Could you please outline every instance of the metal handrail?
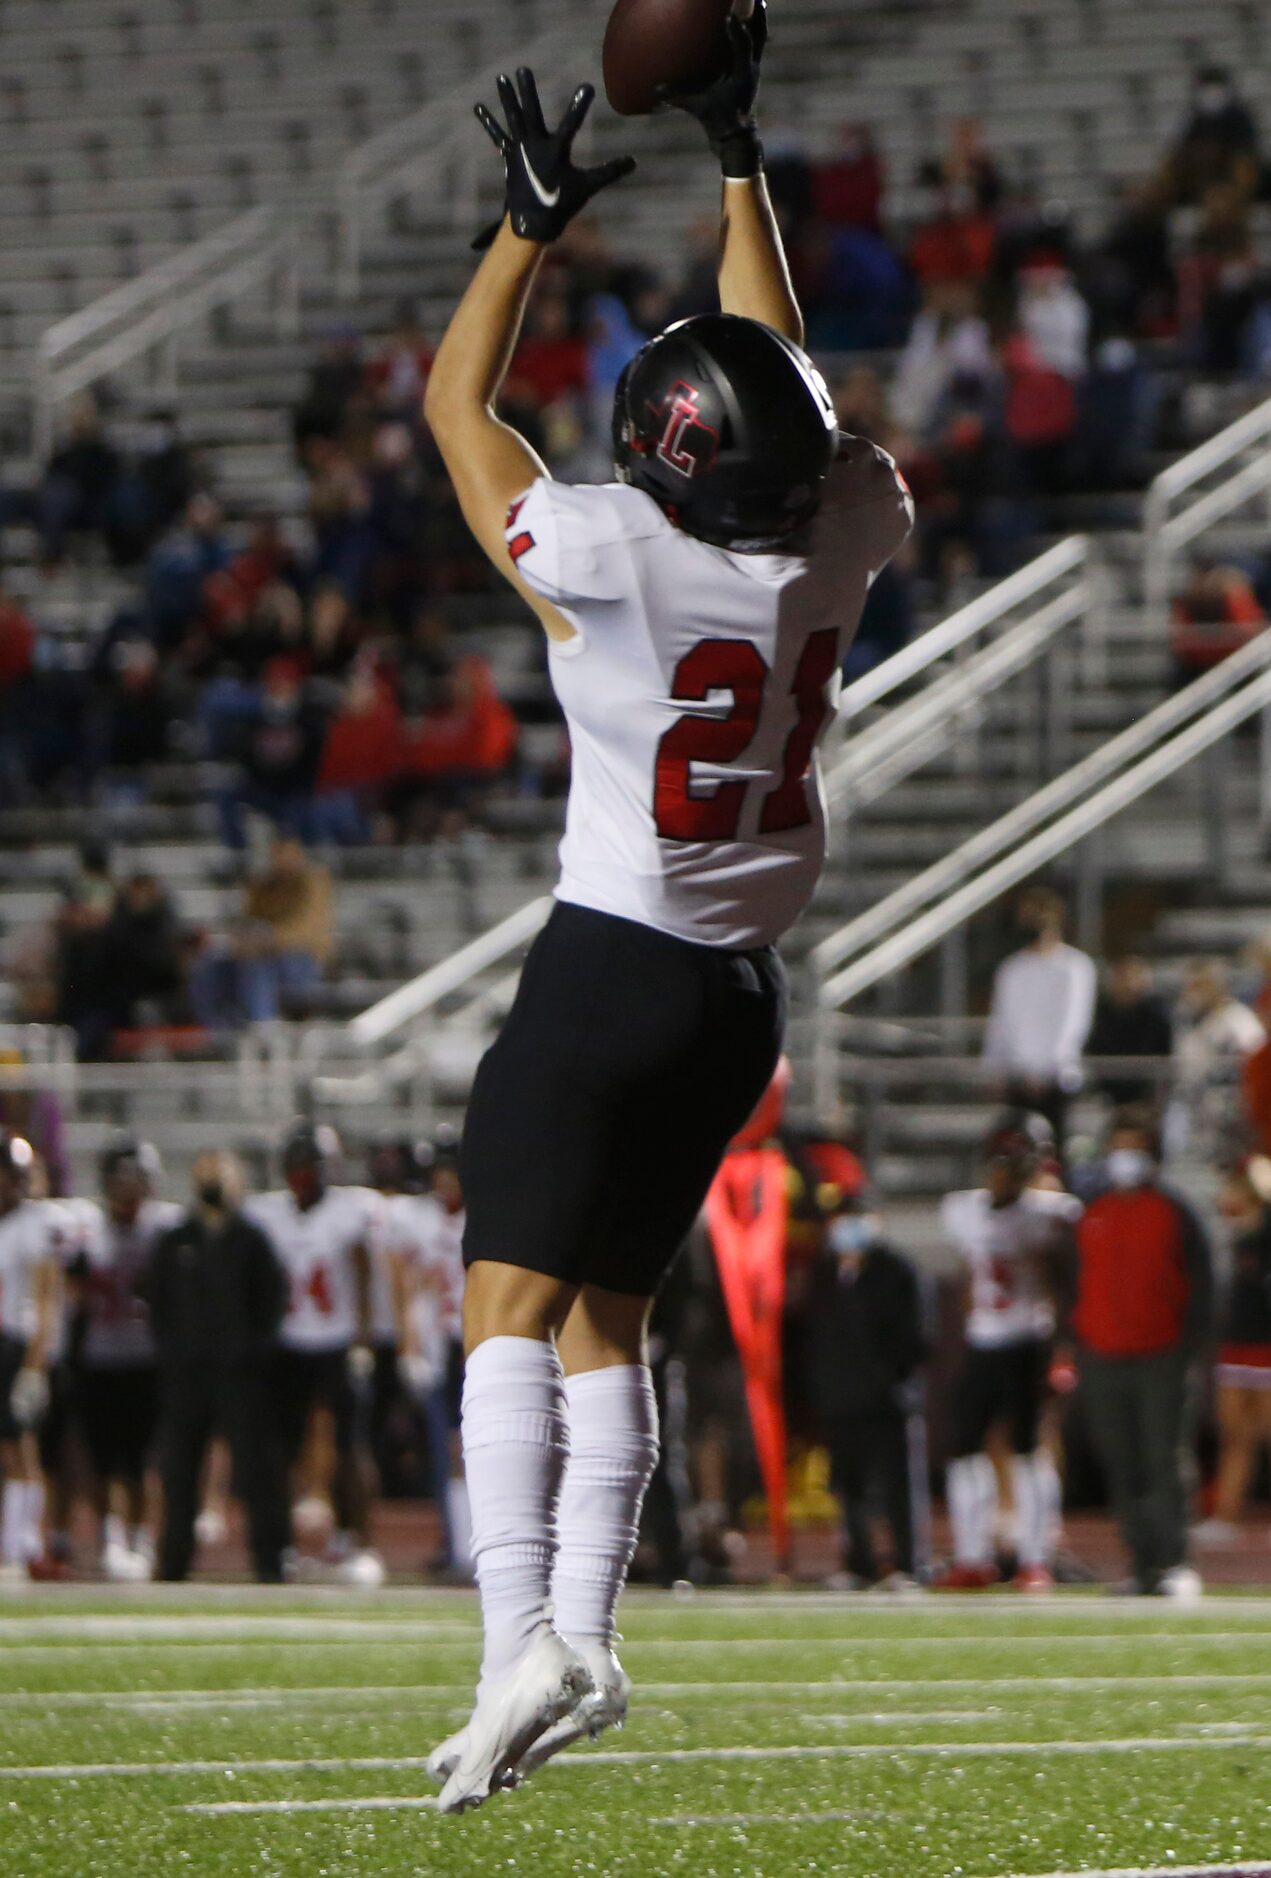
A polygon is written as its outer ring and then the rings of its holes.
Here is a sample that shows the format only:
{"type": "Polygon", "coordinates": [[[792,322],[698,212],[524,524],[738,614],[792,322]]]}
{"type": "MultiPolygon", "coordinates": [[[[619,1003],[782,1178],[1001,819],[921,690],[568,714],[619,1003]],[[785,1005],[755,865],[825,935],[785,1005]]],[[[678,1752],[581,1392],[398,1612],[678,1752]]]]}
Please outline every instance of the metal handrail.
{"type": "Polygon", "coordinates": [[[988,590],[843,690],[839,710],[840,718],[849,723],[945,657],[960,651],[1022,604],[1059,580],[1088,567],[1091,544],[1086,536],[1067,538],[988,590]]]}
{"type": "Polygon", "coordinates": [[[537,935],[549,916],[554,901],[547,895],[532,901],[440,963],[383,998],[349,1022],[347,1033],[351,1042],[364,1050],[378,1045],[467,984],[473,978],[511,955],[537,935]]]}
{"type": "Polygon", "coordinates": [[[1169,601],[1173,559],[1176,551],[1258,492],[1271,489],[1271,402],[1269,398],[1163,471],[1151,484],[1144,502],[1143,581],[1146,600],[1154,608],[1164,607],[1169,601]],[[1213,474],[1255,450],[1259,453],[1231,478],[1209,490],[1175,514],[1173,505],[1213,474]]]}
{"type": "Polygon", "coordinates": [[[1092,787],[1114,774],[1124,763],[1150,750],[1160,739],[1218,701],[1271,662],[1271,636],[1260,636],[1059,776],[938,861],[903,884],[818,945],[811,955],[814,967],[822,976],[864,951],[925,906],[962,882],[968,871],[1028,837],[1055,814],[1073,804],[1092,787]]]}
{"type": "Polygon", "coordinates": [[[979,874],[973,872],[977,862],[962,864],[962,850],[957,851],[962,886],[819,986],[818,1003],[830,1010],[847,1002],[922,955],[1004,893],[1103,826],[1109,820],[1254,715],[1271,707],[1271,634],[1260,645],[1262,670],[1241,690],[1214,707],[1061,818],[1021,845],[1007,838],[1008,851],[979,874]]]}
{"type": "Polygon", "coordinates": [[[37,458],[46,458],[53,444],[57,409],[70,397],[147,353],[158,351],[165,393],[176,391],[178,336],[193,323],[269,281],[277,283],[275,318],[279,336],[292,337],[299,331],[299,231],[275,208],[257,207],[46,330],[39,343],[35,363],[33,442],[37,458]]]}
{"type": "Polygon", "coordinates": [[[874,801],[924,763],[956,733],[959,719],[983,702],[986,695],[1031,664],[1051,646],[1064,627],[1087,617],[1092,603],[1092,587],[1084,581],[1027,616],[964,663],[941,675],[912,699],[901,704],[853,738],[826,778],[827,799],[836,807],[841,801],[858,808],[874,801]]]}

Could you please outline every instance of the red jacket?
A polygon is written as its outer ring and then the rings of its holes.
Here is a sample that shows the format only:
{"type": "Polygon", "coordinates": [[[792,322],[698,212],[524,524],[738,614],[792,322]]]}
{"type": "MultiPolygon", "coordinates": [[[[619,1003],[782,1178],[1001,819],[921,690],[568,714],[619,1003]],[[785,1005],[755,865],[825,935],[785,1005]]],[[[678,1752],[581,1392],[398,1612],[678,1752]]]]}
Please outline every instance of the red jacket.
{"type": "Polygon", "coordinates": [[[1168,1191],[1152,1186],[1127,1191],[1109,1190],[1093,1200],[1077,1226],[1078,1288],[1072,1326],[1080,1342],[1094,1354],[1110,1358],[1145,1356],[1200,1343],[1207,1329],[1212,1281],[1208,1245],[1192,1210],[1168,1191]]]}

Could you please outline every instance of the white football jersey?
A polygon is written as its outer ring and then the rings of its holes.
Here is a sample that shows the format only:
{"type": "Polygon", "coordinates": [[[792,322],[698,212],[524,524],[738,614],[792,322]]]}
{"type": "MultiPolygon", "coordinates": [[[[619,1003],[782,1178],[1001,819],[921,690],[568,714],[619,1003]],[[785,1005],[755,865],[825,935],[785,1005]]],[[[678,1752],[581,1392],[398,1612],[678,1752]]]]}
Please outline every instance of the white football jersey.
{"type": "Polygon", "coordinates": [[[153,1363],[156,1359],[147,1306],[138,1294],[138,1285],[157,1237],[184,1217],[183,1208],[171,1202],[151,1199],[144,1201],[132,1226],[126,1228],[113,1221],[103,1207],[91,1202],[82,1204],[79,1251],[82,1256],[84,1333],[81,1355],[86,1367],[115,1368],[153,1363]]]}
{"type": "Polygon", "coordinates": [[[508,549],[526,583],[565,613],[577,636],[549,644],[549,669],[571,736],[573,769],[558,898],[719,948],[748,948],[776,942],[802,913],[816,886],[827,850],[825,806],[817,748],[835,710],[842,663],[855,634],[871,581],[901,545],[913,524],[913,504],[891,458],[863,439],[845,438],[805,554],[747,554],[709,546],[678,529],[648,495],[623,485],[571,486],[540,478],[509,513],[508,549]]]}
{"type": "Polygon", "coordinates": [[[439,1381],[444,1374],[451,1344],[462,1336],[462,1308],[465,1276],[462,1251],[465,1212],[451,1213],[431,1196],[399,1195],[390,1204],[392,1211],[386,1230],[395,1253],[407,1260],[415,1276],[424,1282],[412,1287],[410,1313],[417,1349],[427,1358],[439,1381]]]}
{"type": "Polygon", "coordinates": [[[0,1219],[0,1334],[27,1342],[38,1330],[34,1280],[37,1268],[56,1256],[55,1237],[58,1221],[53,1202],[24,1199],[0,1219]]]}
{"type": "Polygon", "coordinates": [[[289,1279],[289,1302],[278,1337],[283,1348],[306,1352],[326,1352],[350,1347],[359,1335],[357,1296],[353,1251],[360,1244],[369,1247],[373,1234],[372,1195],[366,1189],[330,1187],[314,1206],[302,1212],[289,1189],[252,1197],[243,1210],[269,1237],[289,1279]]]}
{"type": "Polygon", "coordinates": [[[953,1192],[942,1201],[942,1224],[946,1239],[959,1252],[971,1279],[971,1306],[966,1325],[966,1341],[975,1348],[996,1348],[1023,1340],[1051,1336],[1055,1327],[1055,1315],[1045,1277],[1044,1255],[1054,1247],[1063,1225],[1075,1222],[1082,1212],[1081,1202],[1066,1193],[1028,1189],[1012,1205],[995,1208],[986,1189],[953,1192]]]}

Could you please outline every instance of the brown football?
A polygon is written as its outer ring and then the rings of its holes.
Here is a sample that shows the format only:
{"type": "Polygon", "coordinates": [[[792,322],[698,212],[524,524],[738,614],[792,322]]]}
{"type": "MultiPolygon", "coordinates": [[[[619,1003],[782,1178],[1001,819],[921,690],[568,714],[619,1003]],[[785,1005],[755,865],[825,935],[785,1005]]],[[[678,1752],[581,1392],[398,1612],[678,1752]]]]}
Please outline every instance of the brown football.
{"type": "Polygon", "coordinates": [[[725,25],[734,0],[617,0],[608,23],[603,50],[603,70],[606,93],[614,110],[624,116],[646,115],[654,110],[659,86],[688,87],[709,83],[723,68],[727,48],[725,25]]]}

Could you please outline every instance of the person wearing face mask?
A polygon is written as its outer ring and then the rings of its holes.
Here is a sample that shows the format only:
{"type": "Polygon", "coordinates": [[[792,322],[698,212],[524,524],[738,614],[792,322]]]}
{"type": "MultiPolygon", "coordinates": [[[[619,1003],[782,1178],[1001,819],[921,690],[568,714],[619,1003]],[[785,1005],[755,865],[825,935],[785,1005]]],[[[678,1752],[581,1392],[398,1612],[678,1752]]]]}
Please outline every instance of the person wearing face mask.
{"type": "Polygon", "coordinates": [[[1246,1169],[1231,1174],[1225,1182],[1219,1202],[1230,1236],[1231,1266],[1219,1322],[1216,1379],[1220,1448],[1214,1516],[1197,1527],[1193,1535],[1196,1545],[1218,1550],[1237,1543],[1252,1476],[1261,1452],[1271,1446],[1271,1217],[1264,1194],[1271,1168],[1265,1161],[1253,1161],[1246,1169]]]}
{"type": "Polygon", "coordinates": [[[1015,908],[1015,927],[1023,944],[999,965],[994,981],[983,1057],[1002,1074],[1006,1102],[1043,1116],[1053,1129],[1062,1156],[1068,1104],[1082,1084],[1081,1057],[1093,1023],[1098,975],[1090,957],[1064,941],[1064,905],[1059,895],[1046,887],[1032,887],[1021,895],[1015,908]]]}
{"type": "Polygon", "coordinates": [[[273,1347],[287,1303],[287,1279],[266,1233],[242,1214],[243,1175],[235,1156],[207,1151],[192,1167],[193,1205],[182,1219],[157,1238],[142,1284],[159,1361],[159,1440],[164,1509],[158,1576],[165,1581],[184,1581],[193,1562],[200,1484],[207,1450],[216,1434],[226,1438],[233,1458],[235,1489],[245,1503],[255,1574],[261,1582],[280,1582],[290,1536],[285,1476],[275,1435],[270,1390],[273,1347]]]}
{"type": "Polygon", "coordinates": [[[898,1592],[913,1588],[926,1564],[925,1432],[917,1377],[928,1350],[922,1293],[917,1272],[909,1260],[886,1241],[877,1208],[866,1191],[833,1199],[809,1295],[808,1376],[812,1405],[830,1448],[832,1485],[845,1514],[844,1570],[833,1582],[855,1589],[875,1585],[898,1592]],[[877,1489],[890,1533],[891,1573],[880,1575],[870,1529],[869,1504],[877,1489]]]}
{"type": "Polygon", "coordinates": [[[1113,1510],[1132,1561],[1133,1577],[1126,1587],[1141,1594],[1193,1599],[1203,1590],[1199,1577],[1186,1563],[1187,1517],[1183,1446],[1190,1367],[1202,1350],[1210,1327],[1213,1288],[1211,1251],[1205,1228],[1189,1203],[1162,1183],[1160,1127],[1152,1110],[1131,1106],[1115,1112],[1108,1133],[1101,1190],[1095,1192],[1076,1230],[1076,1300],[1070,1324],[1076,1340],[1081,1393],[1089,1434],[1104,1469],[1113,1510]]]}
{"type": "Polygon", "coordinates": [[[1196,73],[1190,116],[1165,164],[1165,178],[1173,207],[1200,202],[1208,190],[1216,185],[1234,186],[1245,200],[1252,200],[1262,175],[1258,131],[1254,118],[1236,88],[1230,72],[1222,66],[1206,66],[1196,73]]]}

